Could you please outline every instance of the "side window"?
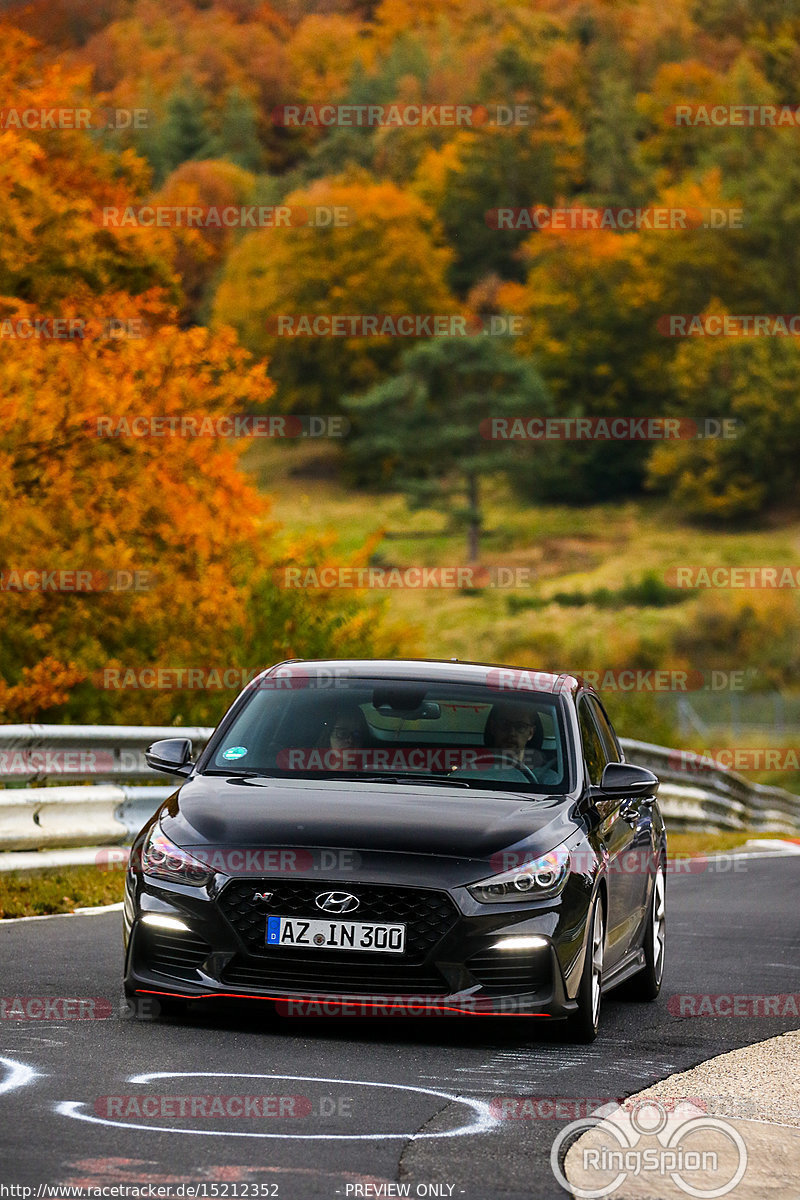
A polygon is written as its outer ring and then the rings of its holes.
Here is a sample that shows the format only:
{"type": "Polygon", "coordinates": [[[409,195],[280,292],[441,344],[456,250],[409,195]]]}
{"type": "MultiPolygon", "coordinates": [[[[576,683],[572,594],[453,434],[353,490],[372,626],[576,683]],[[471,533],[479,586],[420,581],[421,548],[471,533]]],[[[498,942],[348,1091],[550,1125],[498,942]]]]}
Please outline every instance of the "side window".
{"type": "Polygon", "coordinates": [[[587,697],[583,697],[580,701],[578,714],[584,755],[591,784],[596,785],[600,784],[604,767],[609,760],[596,728],[587,701],[587,697]]]}
{"type": "Polygon", "coordinates": [[[618,762],[622,759],[619,745],[614,731],[604,710],[598,701],[593,697],[586,697],[586,701],[592,713],[605,750],[607,761],[618,762]]]}

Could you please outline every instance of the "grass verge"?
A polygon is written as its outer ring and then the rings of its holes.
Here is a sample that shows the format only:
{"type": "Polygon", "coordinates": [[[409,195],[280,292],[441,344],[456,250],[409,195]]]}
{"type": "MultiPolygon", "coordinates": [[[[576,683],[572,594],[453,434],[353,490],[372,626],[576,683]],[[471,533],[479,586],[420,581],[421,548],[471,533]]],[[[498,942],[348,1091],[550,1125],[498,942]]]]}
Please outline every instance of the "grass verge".
{"type": "Polygon", "coordinates": [[[71,912],[76,908],[105,905],[122,901],[124,874],[121,869],[102,869],[94,865],[58,868],[49,868],[23,872],[0,872],[0,919],[71,912]]]}

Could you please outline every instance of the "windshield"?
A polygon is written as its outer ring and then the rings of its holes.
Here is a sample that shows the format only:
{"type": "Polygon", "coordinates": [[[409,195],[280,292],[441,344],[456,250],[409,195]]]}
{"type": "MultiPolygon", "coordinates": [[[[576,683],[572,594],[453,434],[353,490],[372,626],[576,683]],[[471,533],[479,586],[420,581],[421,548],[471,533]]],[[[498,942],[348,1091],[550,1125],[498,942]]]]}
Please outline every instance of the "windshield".
{"type": "Polygon", "coordinates": [[[561,698],[547,693],[510,694],[486,685],[354,677],[323,680],[308,674],[286,686],[268,677],[256,684],[236,719],[210,745],[203,772],[294,777],[419,780],[450,785],[555,794],[570,789],[561,698]]]}

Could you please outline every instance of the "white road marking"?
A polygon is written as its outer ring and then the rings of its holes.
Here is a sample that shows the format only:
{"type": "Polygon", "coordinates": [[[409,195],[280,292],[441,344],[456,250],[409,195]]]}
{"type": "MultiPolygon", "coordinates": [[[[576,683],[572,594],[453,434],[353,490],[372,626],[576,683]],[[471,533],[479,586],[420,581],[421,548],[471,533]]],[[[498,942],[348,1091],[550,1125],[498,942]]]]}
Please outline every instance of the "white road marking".
{"type": "Polygon", "coordinates": [[[350,1140],[401,1139],[405,1141],[456,1137],[488,1132],[500,1125],[500,1118],[493,1114],[488,1104],[478,1099],[457,1095],[436,1089],[400,1084],[311,1076],[229,1072],[154,1072],[128,1077],[128,1083],[146,1083],[163,1078],[231,1078],[287,1080],[297,1082],[327,1083],[400,1090],[438,1097],[470,1108],[476,1116],[472,1123],[439,1133],[394,1133],[374,1132],[358,1134],[346,1134],[237,1132],[157,1126],[100,1118],[81,1111],[84,1101],[62,1101],[55,1104],[55,1111],[63,1115],[88,1122],[125,1129],[136,1129],[199,1136],[207,1136],[294,1140],[350,1140]]]}
{"type": "Polygon", "coordinates": [[[78,908],[68,913],[45,914],[21,917],[10,917],[0,920],[0,929],[7,927],[12,927],[22,923],[36,921],[43,921],[68,917],[94,915],[123,910],[123,901],[109,905],[78,908]]]}
{"type": "Polygon", "coordinates": [[[0,1056],[0,1063],[8,1068],[8,1074],[0,1082],[0,1094],[7,1093],[23,1087],[30,1083],[36,1078],[40,1076],[40,1072],[11,1058],[0,1056]]]}

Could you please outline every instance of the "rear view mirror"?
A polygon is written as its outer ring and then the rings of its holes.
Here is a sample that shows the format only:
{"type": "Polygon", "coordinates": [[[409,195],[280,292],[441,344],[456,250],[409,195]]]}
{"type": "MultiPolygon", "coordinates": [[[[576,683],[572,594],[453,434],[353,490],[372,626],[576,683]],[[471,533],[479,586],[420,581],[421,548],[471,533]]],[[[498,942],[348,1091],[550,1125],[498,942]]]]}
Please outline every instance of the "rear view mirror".
{"type": "Polygon", "coordinates": [[[171,738],[161,740],[152,744],[145,753],[145,758],[148,765],[155,770],[178,775],[189,776],[194,765],[191,759],[192,744],[189,738],[171,738]]]}
{"type": "Polygon", "coordinates": [[[593,790],[597,798],[621,798],[655,796],[659,788],[659,780],[650,770],[630,763],[611,762],[607,764],[603,772],[600,787],[593,790]]]}
{"type": "Polygon", "coordinates": [[[425,701],[425,689],[415,685],[398,684],[390,687],[378,688],[374,690],[372,702],[374,707],[381,715],[410,720],[434,720],[439,718],[441,714],[440,704],[432,701],[425,701]]]}

